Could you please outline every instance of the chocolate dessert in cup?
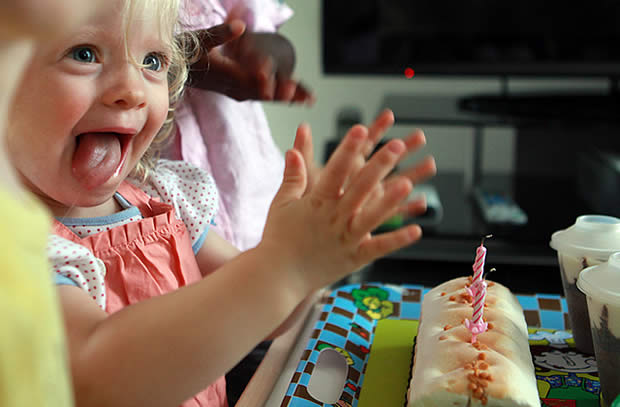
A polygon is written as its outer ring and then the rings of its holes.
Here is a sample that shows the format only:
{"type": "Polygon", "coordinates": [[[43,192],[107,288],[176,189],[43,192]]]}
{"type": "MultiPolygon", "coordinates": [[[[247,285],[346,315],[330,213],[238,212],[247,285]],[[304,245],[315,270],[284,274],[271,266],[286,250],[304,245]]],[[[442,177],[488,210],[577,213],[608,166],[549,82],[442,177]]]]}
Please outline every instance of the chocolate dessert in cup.
{"type": "Polygon", "coordinates": [[[583,269],[606,262],[610,255],[620,250],[620,219],[611,216],[595,215],[584,215],[578,217],[573,225],[566,229],[555,232],[552,236],[550,246],[557,251],[564,293],[567,302],[569,318],[576,348],[584,353],[590,354],[594,353],[585,295],[576,286],[578,277],[583,269]]]}
{"type": "Polygon", "coordinates": [[[603,401],[609,406],[620,394],[620,257],[620,251],[610,256],[608,262],[600,265],[587,268],[580,273],[577,283],[578,288],[584,293],[587,299],[587,305],[592,334],[595,356],[597,363],[603,401]]]}

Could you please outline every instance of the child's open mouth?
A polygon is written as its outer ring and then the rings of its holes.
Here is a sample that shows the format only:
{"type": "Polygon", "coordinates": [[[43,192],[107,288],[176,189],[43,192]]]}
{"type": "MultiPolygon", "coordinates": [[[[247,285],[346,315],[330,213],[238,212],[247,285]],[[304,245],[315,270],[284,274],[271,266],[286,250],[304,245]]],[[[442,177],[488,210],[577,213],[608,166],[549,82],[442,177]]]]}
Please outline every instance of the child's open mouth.
{"type": "Polygon", "coordinates": [[[120,172],[125,160],[128,146],[133,134],[129,134],[114,132],[93,132],[83,133],[78,136],[76,140],[76,149],[73,157],[72,170],[75,177],[88,189],[93,189],[103,184],[109,179],[120,172]]]}

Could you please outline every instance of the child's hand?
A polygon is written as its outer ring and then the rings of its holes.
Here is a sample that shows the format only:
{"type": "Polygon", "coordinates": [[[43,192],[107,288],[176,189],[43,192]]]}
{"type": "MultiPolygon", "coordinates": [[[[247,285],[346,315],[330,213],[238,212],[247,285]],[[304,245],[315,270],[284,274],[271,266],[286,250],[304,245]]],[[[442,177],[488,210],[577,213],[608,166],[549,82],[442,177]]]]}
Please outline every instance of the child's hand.
{"type": "MultiPolygon", "coordinates": [[[[363,150],[363,157],[357,161],[356,167],[360,168],[371,154],[383,136],[394,124],[394,116],[392,110],[386,109],[378,115],[368,129],[368,135],[363,150]]],[[[315,162],[311,137],[311,130],[309,125],[303,124],[298,127],[294,146],[302,155],[306,164],[309,185],[314,185],[320,175],[321,167],[315,162]]],[[[389,183],[401,176],[405,176],[415,185],[435,175],[436,171],[435,161],[432,156],[428,156],[416,164],[403,170],[395,175],[391,175],[385,180],[389,183]]],[[[417,151],[425,145],[426,141],[424,133],[418,129],[407,136],[404,140],[407,152],[402,158],[417,151]]],[[[405,203],[400,209],[399,213],[410,216],[416,216],[426,211],[426,203],[424,198],[405,203]]]]}
{"type": "Polygon", "coordinates": [[[377,258],[414,242],[421,237],[421,228],[416,225],[410,225],[394,231],[373,236],[369,233],[396,213],[412,188],[412,182],[406,177],[393,177],[388,183],[384,179],[408,150],[404,141],[396,139],[390,141],[367,161],[364,153],[369,142],[369,133],[365,127],[358,125],[351,129],[323,169],[319,170],[313,185],[308,183],[308,174],[302,153],[295,149],[289,150],[286,155],[286,166],[283,183],[271,206],[262,240],[258,249],[264,249],[284,262],[285,269],[297,273],[300,280],[310,289],[318,288],[338,280],[377,258]]]}
{"type": "Polygon", "coordinates": [[[233,14],[225,23],[200,32],[201,43],[204,54],[200,60],[192,66],[192,80],[189,85],[204,89],[219,92],[237,100],[272,100],[295,103],[314,103],[314,96],[311,91],[292,77],[295,63],[295,51],[289,40],[277,33],[261,33],[245,32],[245,24],[233,14]]]}

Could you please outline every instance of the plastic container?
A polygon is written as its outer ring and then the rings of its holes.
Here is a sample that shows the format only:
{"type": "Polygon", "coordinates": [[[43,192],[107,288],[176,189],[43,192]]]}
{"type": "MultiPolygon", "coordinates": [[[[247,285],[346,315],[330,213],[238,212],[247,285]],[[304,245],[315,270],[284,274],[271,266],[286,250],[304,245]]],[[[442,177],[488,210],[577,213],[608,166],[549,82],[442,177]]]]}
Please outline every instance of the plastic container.
{"type": "Polygon", "coordinates": [[[567,303],[569,317],[576,348],[582,352],[589,354],[594,354],[592,338],[585,296],[576,286],[579,274],[585,268],[606,262],[611,254],[620,250],[620,219],[611,216],[595,215],[584,215],[578,217],[573,225],[566,229],[555,232],[551,238],[550,246],[557,251],[564,293],[567,303]]]}
{"type": "Polygon", "coordinates": [[[620,251],[610,256],[608,262],[600,265],[587,268],[580,273],[577,283],[578,288],[584,293],[587,299],[587,305],[592,334],[594,349],[599,375],[603,399],[609,406],[620,394],[620,380],[618,376],[620,369],[620,251]]]}

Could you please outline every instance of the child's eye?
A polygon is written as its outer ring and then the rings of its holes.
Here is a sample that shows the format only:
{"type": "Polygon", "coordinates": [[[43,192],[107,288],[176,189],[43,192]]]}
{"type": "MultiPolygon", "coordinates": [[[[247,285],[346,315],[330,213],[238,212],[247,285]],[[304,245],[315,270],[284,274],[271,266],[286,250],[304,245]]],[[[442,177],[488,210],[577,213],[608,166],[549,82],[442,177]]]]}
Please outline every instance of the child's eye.
{"type": "Polygon", "coordinates": [[[85,63],[90,63],[95,62],[96,58],[95,51],[90,47],[85,46],[81,46],[73,49],[70,53],[70,55],[74,60],[85,63]]]}
{"type": "Polygon", "coordinates": [[[146,55],[143,61],[143,65],[148,69],[155,71],[160,71],[165,67],[166,63],[166,57],[158,53],[151,53],[146,55]]]}

